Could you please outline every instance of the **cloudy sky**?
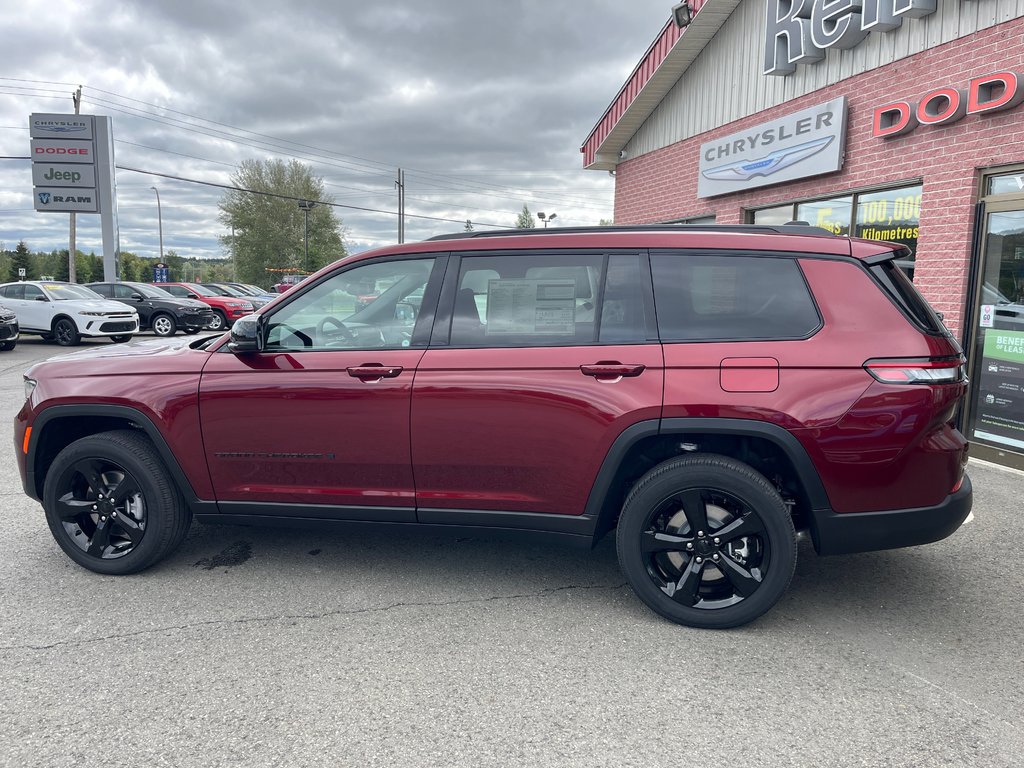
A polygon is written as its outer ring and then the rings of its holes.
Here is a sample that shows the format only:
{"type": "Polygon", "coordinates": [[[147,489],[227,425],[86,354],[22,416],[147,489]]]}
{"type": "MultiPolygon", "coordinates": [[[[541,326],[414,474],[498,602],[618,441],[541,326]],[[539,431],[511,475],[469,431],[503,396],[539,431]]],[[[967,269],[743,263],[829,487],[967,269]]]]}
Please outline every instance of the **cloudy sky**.
{"type": "MultiPolygon", "coordinates": [[[[376,213],[339,208],[351,252],[397,241],[396,168],[406,169],[406,214],[511,227],[524,202],[533,211],[557,212],[559,225],[591,225],[612,215],[613,179],[605,172],[581,170],[580,145],[670,15],[672,0],[311,0],[304,2],[197,0],[142,2],[26,0],[4,3],[4,54],[0,70],[0,157],[25,157],[29,153],[28,117],[32,112],[72,113],[71,91],[83,85],[82,113],[111,115],[118,166],[226,184],[235,166],[245,158],[297,158],[309,164],[339,204],[385,211],[376,213]]],[[[196,257],[220,256],[217,188],[126,170],[117,171],[120,247],[148,257],[158,253],[154,184],[161,192],[165,248],[196,257]]],[[[34,251],[67,247],[68,216],[33,212],[30,164],[24,159],[0,159],[0,243],[10,249],[23,238],[34,251]]],[[[407,241],[463,229],[459,224],[408,217],[407,241]]],[[[79,215],[78,248],[102,251],[98,216],[79,215]]]]}

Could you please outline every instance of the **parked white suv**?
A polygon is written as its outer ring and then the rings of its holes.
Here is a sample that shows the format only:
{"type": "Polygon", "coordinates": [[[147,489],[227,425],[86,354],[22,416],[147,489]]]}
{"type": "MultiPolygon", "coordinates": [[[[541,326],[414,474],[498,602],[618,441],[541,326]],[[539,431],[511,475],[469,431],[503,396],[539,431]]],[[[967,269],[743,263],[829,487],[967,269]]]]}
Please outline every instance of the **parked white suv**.
{"type": "Polygon", "coordinates": [[[4,305],[16,313],[21,333],[38,334],[63,346],[73,346],[78,344],[82,336],[97,337],[109,337],[115,342],[128,342],[139,329],[138,315],[135,310],[120,303],[105,299],[85,286],[60,281],[24,281],[0,285],[0,298],[4,305]]]}

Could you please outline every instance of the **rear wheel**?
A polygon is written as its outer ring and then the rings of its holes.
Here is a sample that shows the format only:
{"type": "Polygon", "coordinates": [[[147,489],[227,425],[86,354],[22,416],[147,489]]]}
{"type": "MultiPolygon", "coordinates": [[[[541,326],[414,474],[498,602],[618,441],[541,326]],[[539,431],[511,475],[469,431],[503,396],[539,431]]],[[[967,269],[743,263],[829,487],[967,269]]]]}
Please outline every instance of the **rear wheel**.
{"type": "Polygon", "coordinates": [[[47,473],[44,485],[43,504],[49,527],[58,544],[70,558],[87,569],[100,573],[114,575],[134,573],[153,565],[177,547],[186,534],[191,521],[191,514],[168,477],[168,473],[150,441],[136,432],[116,431],[86,437],[76,441],[59,453],[47,473]]]}
{"type": "Polygon", "coordinates": [[[159,314],[152,319],[152,329],[155,335],[162,337],[169,337],[174,335],[177,329],[175,319],[169,315],[165,314],[159,314]]]}
{"type": "Polygon", "coordinates": [[[796,564],[796,538],[792,519],[780,495],[768,480],[749,466],[728,457],[710,454],[681,457],[659,464],[638,481],[625,501],[616,536],[620,567],[639,598],[657,613],[675,622],[693,627],[724,628],[745,624],[762,615],[776,603],[790,583],[796,564]]]}
{"type": "Polygon", "coordinates": [[[80,343],[80,336],[74,322],[67,318],[60,318],[53,324],[53,337],[60,346],[74,346],[80,343]]]}

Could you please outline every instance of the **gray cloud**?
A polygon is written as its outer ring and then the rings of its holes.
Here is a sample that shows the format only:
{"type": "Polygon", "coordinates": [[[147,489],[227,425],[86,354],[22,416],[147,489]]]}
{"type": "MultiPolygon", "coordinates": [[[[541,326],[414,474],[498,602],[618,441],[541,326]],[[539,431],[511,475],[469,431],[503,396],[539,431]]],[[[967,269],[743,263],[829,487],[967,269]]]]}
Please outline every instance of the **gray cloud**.
{"type": "MultiPolygon", "coordinates": [[[[576,0],[333,2],[322,0],[287,5],[268,0],[240,4],[214,0],[144,3],[82,1],[50,3],[44,16],[34,6],[5,12],[5,65],[0,82],[0,155],[27,155],[27,116],[32,112],[71,112],[70,93],[77,82],[85,85],[83,112],[112,115],[118,165],[225,184],[236,164],[247,157],[295,157],[311,165],[340,204],[394,211],[397,207],[395,168],[406,168],[407,212],[510,226],[525,201],[532,211],[556,211],[564,224],[593,224],[611,215],[613,185],[606,173],[582,171],[579,146],[670,14],[671,1],[576,0]]],[[[121,248],[152,256],[157,248],[154,184],[161,188],[165,247],[199,257],[220,255],[217,189],[123,170],[117,176],[121,248]]],[[[26,161],[0,160],[0,242],[11,248],[20,238],[41,251],[67,246],[67,216],[32,212],[30,171],[26,161]]],[[[394,242],[398,224],[394,215],[339,209],[353,250],[394,242]]],[[[405,226],[409,240],[460,229],[459,225],[410,218],[405,226]]],[[[98,217],[79,216],[79,247],[101,251],[98,217]]]]}

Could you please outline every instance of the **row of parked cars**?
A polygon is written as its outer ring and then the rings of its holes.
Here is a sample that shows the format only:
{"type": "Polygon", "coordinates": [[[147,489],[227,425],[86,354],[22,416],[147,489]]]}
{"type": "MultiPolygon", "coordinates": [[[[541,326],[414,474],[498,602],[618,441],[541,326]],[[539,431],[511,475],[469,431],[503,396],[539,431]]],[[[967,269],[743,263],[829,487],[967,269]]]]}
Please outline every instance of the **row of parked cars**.
{"type": "Polygon", "coordinates": [[[81,285],[58,281],[23,281],[0,285],[0,351],[13,350],[21,333],[38,334],[63,346],[74,346],[84,337],[108,337],[115,343],[128,342],[136,332],[150,330],[162,337],[172,336],[179,331],[190,334],[204,330],[217,332],[226,329],[236,320],[262,307],[274,298],[258,287],[239,283],[181,283],[99,282],[81,285]]]}

